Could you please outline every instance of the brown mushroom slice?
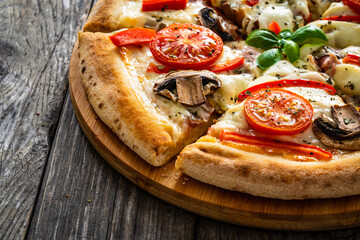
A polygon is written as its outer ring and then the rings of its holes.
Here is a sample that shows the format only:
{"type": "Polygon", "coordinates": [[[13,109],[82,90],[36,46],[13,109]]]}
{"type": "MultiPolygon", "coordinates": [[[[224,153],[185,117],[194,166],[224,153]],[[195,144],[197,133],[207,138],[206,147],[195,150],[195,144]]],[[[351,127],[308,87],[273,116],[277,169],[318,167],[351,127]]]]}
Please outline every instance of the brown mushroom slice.
{"type": "Polygon", "coordinates": [[[239,29],[238,27],[229,21],[223,18],[220,13],[213,9],[208,7],[201,9],[198,15],[198,20],[201,25],[212,30],[218,34],[224,41],[232,41],[236,40],[241,39],[239,29]]]}
{"type": "Polygon", "coordinates": [[[313,127],[314,133],[319,140],[325,145],[329,147],[346,150],[360,150],[360,114],[352,104],[348,104],[341,106],[333,105],[331,109],[332,115],[332,119],[324,115],[314,120],[313,127]]]}
{"type": "Polygon", "coordinates": [[[314,133],[321,143],[322,143],[326,146],[337,149],[346,150],[360,150],[360,137],[358,137],[351,139],[337,140],[324,133],[316,124],[314,124],[313,129],[314,133]]]}
{"type": "Polygon", "coordinates": [[[165,97],[170,99],[175,102],[178,101],[184,105],[194,107],[203,104],[206,100],[206,96],[214,92],[217,88],[221,87],[221,82],[214,73],[206,70],[199,71],[189,70],[184,70],[167,74],[161,81],[155,84],[153,89],[156,94],[161,95],[165,97]]]}
{"type": "Polygon", "coordinates": [[[355,105],[349,104],[348,104],[341,106],[336,106],[338,105],[333,106],[331,110],[334,121],[337,123],[339,129],[340,129],[347,132],[352,133],[360,131],[360,114],[354,106],[355,105]]]}

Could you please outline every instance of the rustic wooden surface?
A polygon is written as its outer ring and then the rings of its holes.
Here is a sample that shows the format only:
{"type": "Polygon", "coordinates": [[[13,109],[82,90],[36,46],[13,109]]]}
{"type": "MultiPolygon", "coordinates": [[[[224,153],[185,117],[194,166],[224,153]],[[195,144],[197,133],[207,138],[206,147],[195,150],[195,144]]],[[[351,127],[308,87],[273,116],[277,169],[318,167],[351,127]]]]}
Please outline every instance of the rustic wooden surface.
{"type": "Polygon", "coordinates": [[[333,231],[315,232],[283,232],[248,228],[219,222],[198,216],[172,206],[141,190],[112,169],[97,153],[91,146],[78,125],[69,99],[69,95],[65,96],[67,89],[67,74],[72,47],[75,42],[77,31],[83,23],[92,4],[92,0],[0,0],[0,167],[0,239],[170,239],[360,239],[360,228],[333,231]]]}

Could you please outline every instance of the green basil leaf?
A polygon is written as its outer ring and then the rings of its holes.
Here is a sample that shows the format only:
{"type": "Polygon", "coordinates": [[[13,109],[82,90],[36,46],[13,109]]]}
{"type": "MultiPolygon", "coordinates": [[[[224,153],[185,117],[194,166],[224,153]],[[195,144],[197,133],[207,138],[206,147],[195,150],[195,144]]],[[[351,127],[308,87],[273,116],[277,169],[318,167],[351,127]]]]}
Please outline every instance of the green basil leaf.
{"type": "Polygon", "coordinates": [[[292,31],[289,29],[285,29],[281,31],[278,35],[279,38],[284,39],[288,39],[292,37],[293,35],[292,31]]]}
{"type": "Polygon", "coordinates": [[[250,34],[247,38],[245,43],[251,46],[266,50],[271,48],[275,46],[278,40],[275,34],[271,31],[265,29],[261,29],[251,32],[250,34]]]}
{"type": "Polygon", "coordinates": [[[282,54],[280,49],[278,48],[274,48],[264,52],[258,57],[256,61],[258,66],[262,69],[264,69],[264,70],[268,68],[274,64],[278,61],[282,59],[282,54]]]}
{"type": "Polygon", "coordinates": [[[307,25],[298,29],[294,32],[292,37],[293,38],[289,39],[301,45],[309,43],[313,44],[327,42],[328,40],[326,36],[323,31],[319,28],[315,26],[311,25],[307,25]]]}
{"type": "Polygon", "coordinates": [[[300,49],[297,43],[294,42],[289,40],[284,40],[283,48],[282,49],[288,58],[291,63],[292,63],[299,59],[300,53],[300,49]]]}

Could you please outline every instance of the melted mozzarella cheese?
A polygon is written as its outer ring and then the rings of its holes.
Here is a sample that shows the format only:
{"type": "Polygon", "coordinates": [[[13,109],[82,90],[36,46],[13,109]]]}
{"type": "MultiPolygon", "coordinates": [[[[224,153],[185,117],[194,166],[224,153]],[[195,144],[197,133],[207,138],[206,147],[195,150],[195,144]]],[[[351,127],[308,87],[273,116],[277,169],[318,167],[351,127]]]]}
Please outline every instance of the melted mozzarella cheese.
{"type": "Polygon", "coordinates": [[[336,65],[336,71],[334,76],[333,77],[334,80],[337,88],[338,88],[344,93],[350,96],[360,95],[360,67],[356,65],[350,64],[340,64],[336,65]]]}
{"type": "MultiPolygon", "coordinates": [[[[236,105],[231,106],[227,112],[221,117],[217,123],[212,126],[209,130],[209,135],[216,137],[220,137],[219,136],[222,130],[229,130],[235,132],[267,137],[284,141],[294,142],[299,144],[310,143],[313,145],[320,147],[324,147],[320,142],[315,136],[311,126],[303,132],[295,135],[290,136],[282,135],[284,136],[275,135],[277,136],[272,135],[270,136],[265,133],[258,132],[250,128],[246,121],[245,117],[244,108],[244,102],[241,103],[236,105]]],[[[340,97],[335,95],[329,95],[325,90],[313,88],[308,88],[293,87],[284,89],[291,91],[303,97],[309,101],[313,107],[313,120],[319,117],[323,114],[330,117],[331,113],[330,107],[334,105],[344,105],[344,103],[340,97]]]]}
{"type": "Polygon", "coordinates": [[[323,20],[319,21],[316,21],[309,24],[318,27],[323,30],[326,35],[328,39],[328,45],[332,47],[339,48],[343,48],[351,45],[360,46],[360,38],[357,36],[360,36],[360,25],[355,23],[346,22],[338,21],[332,21],[323,20]]]}
{"type": "Polygon", "coordinates": [[[173,23],[196,23],[197,21],[196,17],[198,13],[201,9],[206,6],[201,1],[189,2],[186,8],[182,10],[173,10],[157,11],[153,11],[145,12],[141,11],[142,5],[142,0],[130,0],[119,9],[119,26],[123,28],[139,27],[143,27],[146,25],[153,26],[160,22],[169,25],[173,23]]]}
{"type": "Polygon", "coordinates": [[[358,14],[354,12],[351,8],[346,5],[343,4],[343,2],[335,2],[337,3],[332,3],[328,9],[323,13],[322,18],[324,18],[334,16],[342,16],[347,15],[351,16],[358,15],[358,14]]]}
{"type": "Polygon", "coordinates": [[[269,25],[272,21],[274,21],[278,23],[281,29],[288,29],[293,30],[294,28],[294,24],[293,19],[294,17],[292,11],[288,8],[284,6],[275,6],[277,7],[271,6],[267,6],[262,12],[258,19],[260,29],[266,28],[267,29],[269,25]]]}
{"type": "Polygon", "coordinates": [[[320,73],[313,71],[307,70],[309,69],[313,70],[312,69],[306,62],[302,61],[298,61],[298,68],[289,62],[285,60],[281,60],[276,63],[264,72],[264,75],[268,75],[271,76],[276,77],[279,79],[283,78],[290,79],[305,79],[317,81],[324,82],[329,78],[326,74],[320,73]],[[307,68],[308,69],[303,69],[303,68],[307,68]]]}

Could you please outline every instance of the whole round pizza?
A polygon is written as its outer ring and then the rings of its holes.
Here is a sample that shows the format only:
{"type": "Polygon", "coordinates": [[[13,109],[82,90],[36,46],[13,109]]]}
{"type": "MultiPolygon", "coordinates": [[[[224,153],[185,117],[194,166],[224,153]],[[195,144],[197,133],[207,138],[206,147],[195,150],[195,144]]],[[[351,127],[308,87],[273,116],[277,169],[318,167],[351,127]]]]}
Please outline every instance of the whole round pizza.
{"type": "Polygon", "coordinates": [[[214,0],[210,1],[194,0],[99,0],[94,7],[83,29],[79,34],[79,69],[88,100],[99,117],[126,145],[150,164],[157,167],[163,165],[176,156],[176,167],[191,178],[222,188],[264,197],[282,199],[309,199],[360,195],[360,0],[333,1],[321,0],[214,0]]]}

